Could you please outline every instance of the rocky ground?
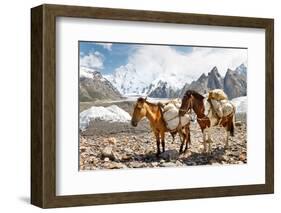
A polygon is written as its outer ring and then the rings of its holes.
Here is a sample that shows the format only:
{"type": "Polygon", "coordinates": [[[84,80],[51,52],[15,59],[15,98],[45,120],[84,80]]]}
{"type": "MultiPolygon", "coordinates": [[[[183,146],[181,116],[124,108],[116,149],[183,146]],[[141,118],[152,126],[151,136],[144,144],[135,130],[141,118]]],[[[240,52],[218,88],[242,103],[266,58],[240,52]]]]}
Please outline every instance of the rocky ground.
{"type": "Polygon", "coordinates": [[[224,139],[226,134],[224,130],[220,128],[214,128],[212,136],[212,152],[207,154],[203,154],[202,134],[197,123],[191,123],[191,147],[185,153],[179,154],[180,142],[179,136],[177,136],[175,142],[172,144],[172,137],[166,132],[166,152],[162,153],[159,157],[156,157],[156,143],[153,135],[146,121],[142,121],[135,129],[129,124],[119,123],[107,123],[100,121],[95,121],[94,125],[90,125],[87,131],[81,133],[80,140],[80,170],[114,169],[133,168],[167,167],[184,166],[207,165],[238,164],[242,164],[247,163],[247,146],[246,121],[239,121],[236,123],[235,136],[229,138],[229,149],[224,150],[224,139]]]}

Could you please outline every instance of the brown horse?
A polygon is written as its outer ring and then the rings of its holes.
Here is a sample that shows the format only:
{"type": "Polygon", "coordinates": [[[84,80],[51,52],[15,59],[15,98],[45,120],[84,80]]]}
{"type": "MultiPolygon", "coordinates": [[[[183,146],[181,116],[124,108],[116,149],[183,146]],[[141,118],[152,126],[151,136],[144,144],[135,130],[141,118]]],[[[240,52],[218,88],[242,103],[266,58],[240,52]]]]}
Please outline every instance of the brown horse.
{"type": "Polygon", "coordinates": [[[208,152],[212,151],[211,150],[211,133],[210,131],[212,126],[219,126],[224,127],[227,133],[227,135],[225,143],[225,148],[228,148],[228,141],[229,135],[233,136],[234,134],[234,125],[235,113],[235,109],[234,105],[230,103],[232,108],[232,112],[227,116],[220,118],[219,118],[214,114],[212,109],[209,106],[209,111],[208,109],[206,113],[206,109],[205,107],[209,102],[200,94],[195,91],[191,90],[187,90],[182,100],[182,103],[180,108],[179,115],[182,116],[187,112],[192,109],[196,113],[197,117],[197,121],[200,127],[203,134],[204,152],[206,152],[206,135],[208,132],[208,139],[209,147],[208,152]]]}
{"type": "Polygon", "coordinates": [[[161,152],[160,151],[160,140],[161,138],[162,150],[164,153],[165,151],[165,132],[170,132],[174,138],[175,134],[179,133],[182,138],[181,139],[181,144],[180,151],[181,153],[184,145],[184,141],[186,144],[185,151],[188,147],[188,143],[190,142],[190,139],[189,124],[186,125],[182,127],[180,127],[172,132],[171,132],[167,129],[165,121],[164,121],[162,109],[161,110],[160,104],[156,104],[148,102],[145,98],[138,98],[138,99],[135,105],[133,115],[131,121],[132,126],[136,127],[139,121],[145,117],[149,120],[151,128],[152,129],[156,139],[157,147],[157,156],[159,156],[161,152]]]}

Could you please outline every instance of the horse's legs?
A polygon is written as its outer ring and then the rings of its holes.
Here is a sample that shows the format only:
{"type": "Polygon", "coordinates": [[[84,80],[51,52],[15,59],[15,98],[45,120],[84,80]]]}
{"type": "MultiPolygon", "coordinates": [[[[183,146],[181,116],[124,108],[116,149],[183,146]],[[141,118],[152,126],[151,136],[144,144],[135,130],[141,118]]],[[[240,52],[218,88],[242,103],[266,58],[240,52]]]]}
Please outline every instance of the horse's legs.
{"type": "Polygon", "coordinates": [[[211,145],[213,141],[211,139],[211,128],[208,128],[208,145],[209,149],[208,147],[208,153],[212,152],[211,151],[211,145]]]}
{"type": "Polygon", "coordinates": [[[174,144],[176,133],[171,133],[172,139],[172,144],[174,144]]]}
{"type": "Polygon", "coordinates": [[[163,140],[161,141],[162,147],[162,152],[165,152],[165,141],[163,140]]]}
{"type": "Polygon", "coordinates": [[[162,147],[162,151],[165,152],[165,132],[163,132],[165,131],[161,132],[161,141],[162,147]]]}
{"type": "Polygon", "coordinates": [[[229,132],[226,128],[226,134],[227,132],[226,136],[225,147],[225,149],[228,149],[229,148],[229,144],[228,139],[229,141],[230,130],[229,132]]]}
{"type": "Polygon", "coordinates": [[[161,152],[160,151],[160,141],[159,132],[154,132],[156,138],[157,148],[157,154],[155,155],[159,156],[161,152]]]}
{"type": "Polygon", "coordinates": [[[225,149],[228,149],[229,147],[229,138],[230,134],[232,136],[234,136],[234,121],[235,117],[233,116],[229,122],[228,120],[228,124],[225,128],[227,134],[226,137],[225,145],[225,149]]]}
{"type": "Polygon", "coordinates": [[[182,153],[183,148],[184,144],[184,142],[186,139],[186,138],[182,130],[182,128],[180,128],[179,131],[180,138],[181,144],[180,148],[179,153],[182,153]]]}
{"type": "Polygon", "coordinates": [[[208,152],[210,152],[211,150],[211,144],[212,142],[211,137],[211,133],[210,129],[211,131],[210,127],[208,128],[203,129],[203,137],[204,153],[206,153],[207,151],[207,142],[208,144],[208,152]],[[205,137],[208,136],[208,139],[205,137]]]}
{"type": "Polygon", "coordinates": [[[190,129],[189,125],[190,124],[186,125],[185,130],[185,138],[186,142],[185,151],[188,149],[190,144],[191,144],[190,135],[190,129]]]}
{"type": "Polygon", "coordinates": [[[160,149],[160,141],[161,140],[157,139],[157,156],[159,156],[161,152],[160,149]]]}
{"type": "Polygon", "coordinates": [[[206,143],[206,132],[208,131],[207,128],[205,129],[203,129],[203,139],[204,151],[202,152],[206,153],[206,148],[207,150],[206,143]]]}

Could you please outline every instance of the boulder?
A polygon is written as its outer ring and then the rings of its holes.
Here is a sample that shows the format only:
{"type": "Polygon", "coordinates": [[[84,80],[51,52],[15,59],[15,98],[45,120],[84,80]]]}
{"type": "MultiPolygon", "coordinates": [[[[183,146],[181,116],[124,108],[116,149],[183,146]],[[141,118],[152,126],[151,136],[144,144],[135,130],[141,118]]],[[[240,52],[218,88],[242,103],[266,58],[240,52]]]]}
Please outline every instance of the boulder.
{"type": "Polygon", "coordinates": [[[160,164],[160,167],[173,167],[177,166],[176,163],[170,162],[166,162],[162,164],[160,164]]]}
{"type": "Polygon", "coordinates": [[[147,167],[146,164],[147,163],[139,162],[130,162],[129,167],[134,168],[142,168],[147,167]]]}
{"type": "Polygon", "coordinates": [[[105,165],[106,168],[111,169],[118,169],[127,168],[126,165],[122,164],[123,163],[113,162],[107,162],[105,165]]]}
{"type": "Polygon", "coordinates": [[[108,146],[106,146],[102,151],[102,155],[105,159],[105,157],[111,158],[112,156],[113,151],[112,147],[108,146]]]}
{"type": "Polygon", "coordinates": [[[116,138],[112,137],[108,138],[108,143],[114,145],[115,145],[117,141],[116,138]]]}
{"type": "Polygon", "coordinates": [[[102,151],[102,157],[105,158],[109,158],[111,160],[119,161],[121,159],[120,155],[116,152],[114,152],[112,147],[110,146],[106,146],[102,151]]]}
{"type": "Polygon", "coordinates": [[[177,160],[179,156],[179,152],[177,150],[173,149],[174,150],[168,150],[160,154],[160,157],[166,160],[167,161],[173,161],[177,160]]]}

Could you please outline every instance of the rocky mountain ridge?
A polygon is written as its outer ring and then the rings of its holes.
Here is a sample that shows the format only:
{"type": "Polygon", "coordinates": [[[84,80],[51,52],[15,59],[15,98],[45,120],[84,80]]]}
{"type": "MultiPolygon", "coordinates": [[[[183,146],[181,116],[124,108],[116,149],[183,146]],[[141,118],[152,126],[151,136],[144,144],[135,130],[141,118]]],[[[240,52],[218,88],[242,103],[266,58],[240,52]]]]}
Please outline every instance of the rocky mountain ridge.
{"type": "Polygon", "coordinates": [[[238,97],[247,95],[247,68],[243,63],[234,70],[228,69],[224,78],[221,76],[216,66],[207,74],[203,73],[197,80],[191,82],[190,84],[186,83],[182,89],[174,89],[173,87],[169,86],[167,82],[160,81],[155,88],[155,85],[153,90],[149,90],[147,94],[149,97],[166,98],[170,98],[183,97],[186,90],[194,90],[202,94],[204,94],[213,89],[223,89],[226,93],[230,99],[238,97]]]}
{"type": "Polygon", "coordinates": [[[81,102],[93,101],[100,100],[107,100],[105,99],[113,100],[117,100],[121,98],[122,98],[122,96],[118,90],[111,84],[112,83],[105,78],[104,78],[100,72],[88,68],[82,67],[80,67],[80,82],[79,97],[81,102]]]}

